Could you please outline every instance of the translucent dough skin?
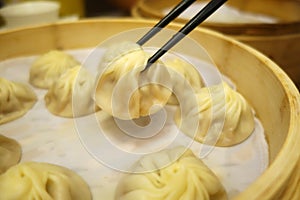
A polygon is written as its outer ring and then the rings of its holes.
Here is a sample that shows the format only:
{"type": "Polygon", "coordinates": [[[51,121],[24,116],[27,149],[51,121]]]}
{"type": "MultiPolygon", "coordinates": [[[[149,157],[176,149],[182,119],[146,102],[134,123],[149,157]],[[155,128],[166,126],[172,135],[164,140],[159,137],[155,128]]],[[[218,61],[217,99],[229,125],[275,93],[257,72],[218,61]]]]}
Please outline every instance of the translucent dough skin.
{"type": "MultiPolygon", "coordinates": [[[[224,81],[223,83],[218,85],[207,88],[202,88],[197,95],[198,107],[198,111],[192,112],[194,108],[186,109],[188,112],[182,114],[179,108],[175,115],[175,121],[180,130],[197,141],[199,142],[217,146],[231,146],[240,143],[250,136],[255,127],[254,120],[254,115],[251,107],[242,95],[230,88],[224,81]],[[189,118],[197,117],[199,122],[197,133],[191,133],[189,127],[183,123],[181,117],[183,117],[187,122],[189,118]]],[[[188,99],[184,106],[189,106],[188,99]]]]}
{"type": "Polygon", "coordinates": [[[4,173],[8,168],[12,166],[17,164],[20,161],[22,152],[20,144],[16,141],[12,139],[6,137],[2,135],[0,135],[0,174],[4,173]]]}
{"type": "Polygon", "coordinates": [[[187,83],[188,83],[194,91],[195,93],[199,91],[204,85],[202,78],[197,70],[189,63],[181,59],[176,59],[168,60],[164,61],[164,64],[170,69],[169,71],[171,75],[172,82],[174,86],[173,89],[173,93],[169,100],[168,99],[168,104],[174,105],[178,105],[178,101],[175,95],[176,94],[181,93],[184,91],[188,91],[184,89],[187,83]]]}
{"type": "Polygon", "coordinates": [[[0,176],[0,199],[11,200],[20,200],[18,199],[27,200],[35,200],[39,199],[44,200],[88,200],[92,199],[90,191],[88,186],[82,178],[78,175],[72,171],[66,168],[59,166],[45,163],[28,162],[24,163],[21,163],[12,167],[0,176]]]}
{"type": "MultiPolygon", "coordinates": [[[[180,158],[166,167],[155,171],[138,174],[129,174],[122,178],[118,185],[115,197],[115,200],[223,200],[228,199],[224,188],[218,179],[212,171],[188,149],[180,158]]],[[[169,157],[165,151],[163,155],[159,155],[151,161],[141,161],[144,169],[147,171],[147,164],[152,165],[159,165],[158,163],[164,158],[168,159],[169,157]]]]}
{"type": "MultiPolygon", "coordinates": [[[[144,50],[139,47],[134,46],[133,50],[124,51],[109,61],[108,63],[106,58],[107,65],[102,65],[99,75],[95,93],[95,100],[97,105],[103,110],[109,114],[120,119],[126,120],[138,118],[143,116],[147,116],[156,112],[161,109],[161,107],[165,105],[171,95],[170,76],[168,70],[162,64],[158,65],[154,65],[147,69],[146,71],[142,72],[145,66],[149,56],[144,50]],[[159,105],[161,106],[153,107],[155,105],[159,105]]],[[[122,49],[122,43],[120,48],[122,49]]]]}
{"type": "Polygon", "coordinates": [[[79,65],[72,68],[68,69],[65,73],[61,75],[60,79],[55,82],[49,89],[44,99],[48,110],[55,115],[63,117],[70,117],[68,118],[83,116],[95,112],[95,105],[92,98],[92,91],[93,93],[95,79],[89,73],[86,69],[79,65]],[[73,105],[73,101],[75,101],[77,105],[73,105]]]}
{"type": "Polygon", "coordinates": [[[53,50],[41,56],[35,60],[30,69],[30,73],[29,82],[34,86],[44,89],[48,89],[54,82],[58,80],[61,75],[68,69],[80,64],[77,60],[70,55],[69,55],[62,51],[54,50],[53,50]]]}
{"type": "Polygon", "coordinates": [[[3,78],[0,78],[0,124],[3,124],[18,118],[22,116],[27,113],[27,111],[31,109],[37,101],[37,97],[33,90],[28,86],[24,84],[11,81],[7,80],[3,78]]]}

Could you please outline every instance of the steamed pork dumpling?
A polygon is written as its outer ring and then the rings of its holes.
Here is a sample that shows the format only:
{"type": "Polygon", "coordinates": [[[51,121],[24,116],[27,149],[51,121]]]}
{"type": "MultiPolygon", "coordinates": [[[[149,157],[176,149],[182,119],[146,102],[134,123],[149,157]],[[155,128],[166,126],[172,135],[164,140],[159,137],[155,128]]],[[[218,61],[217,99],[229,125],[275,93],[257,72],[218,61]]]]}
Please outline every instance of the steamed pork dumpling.
{"type": "Polygon", "coordinates": [[[108,47],[105,52],[102,58],[101,57],[101,62],[99,68],[100,71],[107,67],[108,63],[110,63],[119,58],[129,53],[130,52],[136,51],[141,49],[141,46],[136,43],[128,41],[124,41],[124,42],[113,44],[108,47]]]}
{"type": "Polygon", "coordinates": [[[80,64],[76,59],[66,53],[62,51],[54,50],[51,51],[41,56],[37,59],[34,62],[31,67],[30,72],[30,78],[29,80],[31,84],[35,86],[40,88],[47,89],[55,82],[56,82],[63,73],[68,69],[80,64]]]}
{"type": "Polygon", "coordinates": [[[86,69],[78,65],[78,66],[68,69],[50,88],[45,96],[45,101],[47,109],[52,113],[59,116],[64,117],[77,117],[86,115],[95,112],[95,105],[92,98],[92,91],[93,93],[95,79],[86,69]]]}
{"type": "Polygon", "coordinates": [[[4,199],[19,200],[19,199],[26,200],[40,199],[47,200],[88,200],[92,199],[90,191],[88,186],[84,180],[78,175],[74,172],[66,168],[59,166],[45,163],[28,162],[24,163],[21,163],[10,168],[4,174],[0,175],[0,199],[4,199]]]}
{"type": "Polygon", "coordinates": [[[12,139],[6,137],[2,135],[0,135],[0,174],[1,174],[7,170],[10,167],[17,164],[20,160],[22,151],[21,152],[21,147],[19,143],[16,141],[12,139]]]}
{"type": "Polygon", "coordinates": [[[139,161],[136,167],[137,173],[126,175],[120,181],[117,187],[115,198],[117,200],[141,200],[139,199],[148,200],[192,200],[196,199],[203,200],[223,200],[228,199],[224,188],[215,174],[199,159],[194,155],[192,151],[188,149],[187,151],[182,147],[178,147],[170,150],[161,151],[161,152],[146,156],[139,161]],[[157,167],[161,168],[155,170],[153,170],[157,167]]]}
{"type": "Polygon", "coordinates": [[[36,94],[34,92],[30,87],[22,83],[19,83],[7,80],[3,78],[0,78],[0,124],[2,124],[11,121],[24,115],[29,110],[33,107],[37,100],[36,94]]]}
{"type": "Polygon", "coordinates": [[[165,66],[160,63],[153,65],[145,71],[143,72],[149,56],[139,45],[135,44],[122,43],[118,46],[111,47],[104,56],[104,59],[100,65],[98,81],[96,86],[95,97],[96,104],[103,110],[109,114],[115,117],[126,120],[138,118],[143,116],[147,116],[156,112],[162,108],[167,102],[172,93],[169,73],[165,66]],[[113,53],[116,48],[117,54],[113,53]]]}
{"type": "Polygon", "coordinates": [[[173,94],[170,98],[168,102],[168,104],[174,105],[178,105],[178,101],[175,94],[180,95],[184,92],[188,92],[195,93],[199,91],[204,85],[202,78],[197,70],[189,63],[188,62],[178,58],[174,59],[170,59],[163,62],[169,68],[169,72],[170,72],[173,85],[173,94]]]}
{"type": "Polygon", "coordinates": [[[185,107],[185,111],[178,109],[175,115],[175,121],[181,131],[198,141],[202,143],[219,146],[229,146],[237,144],[241,142],[251,135],[254,129],[254,115],[251,107],[242,95],[232,89],[224,82],[220,84],[210,87],[202,88],[197,95],[198,108],[191,107],[188,101],[183,106],[185,107]],[[198,127],[196,131],[189,131],[194,129],[190,126],[192,126],[189,122],[194,120],[196,118],[198,122],[198,127]]]}

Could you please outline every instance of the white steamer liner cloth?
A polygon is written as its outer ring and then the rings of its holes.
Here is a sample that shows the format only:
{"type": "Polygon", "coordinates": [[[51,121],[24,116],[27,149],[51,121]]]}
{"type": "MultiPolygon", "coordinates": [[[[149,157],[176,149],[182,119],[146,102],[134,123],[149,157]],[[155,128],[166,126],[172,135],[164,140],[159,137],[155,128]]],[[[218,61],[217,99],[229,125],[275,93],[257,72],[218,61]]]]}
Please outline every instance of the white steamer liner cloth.
{"type": "MultiPolygon", "coordinates": [[[[94,200],[105,199],[109,200],[114,198],[114,191],[122,173],[98,162],[84,147],[77,132],[76,125],[74,119],[58,117],[50,113],[45,106],[44,99],[47,90],[38,89],[32,86],[38,97],[38,100],[34,107],[25,115],[20,118],[0,126],[0,133],[16,140],[21,144],[23,152],[21,162],[30,161],[46,162],[67,167],[76,172],[83,177],[90,187],[94,200]]],[[[203,158],[204,163],[216,174],[224,186],[230,199],[241,192],[258,178],[268,166],[268,146],[265,137],[263,128],[258,119],[255,119],[255,130],[249,138],[240,144],[230,147],[215,147],[208,155],[203,158]]],[[[0,77],[14,81],[23,82],[28,84],[30,66],[37,56],[30,56],[11,59],[0,62],[0,77]]],[[[133,151],[137,148],[144,149],[154,145],[160,145],[174,137],[172,133],[178,131],[177,127],[173,121],[172,117],[168,117],[164,127],[157,141],[153,140],[148,142],[140,143],[134,143],[134,141],[127,141],[117,137],[113,137],[112,141],[133,151]]],[[[82,62],[83,62],[93,49],[81,49],[77,50],[66,51],[82,62]]],[[[195,141],[191,147],[196,155],[200,155],[197,151],[200,144],[195,141]]],[[[174,107],[170,106],[166,106],[167,115],[171,115],[174,111],[174,107]]],[[[178,136],[184,140],[190,139],[186,135],[182,134],[178,136]]],[[[105,114],[101,111],[97,114],[100,120],[105,114]]],[[[119,129],[112,127],[110,131],[116,134],[119,129]]],[[[124,160],[127,158],[121,158],[116,155],[110,155],[116,159],[124,160]]],[[[203,146],[203,151],[210,148],[203,146]]],[[[109,120],[105,123],[115,124],[109,120]]]]}

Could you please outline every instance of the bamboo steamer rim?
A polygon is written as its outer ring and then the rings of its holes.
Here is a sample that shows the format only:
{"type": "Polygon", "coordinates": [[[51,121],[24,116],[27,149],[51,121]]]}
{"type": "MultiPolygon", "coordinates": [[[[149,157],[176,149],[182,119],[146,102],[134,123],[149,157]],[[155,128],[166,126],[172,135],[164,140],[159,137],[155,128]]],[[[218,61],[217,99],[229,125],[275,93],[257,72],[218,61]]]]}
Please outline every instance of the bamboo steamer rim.
{"type": "MultiPolygon", "coordinates": [[[[286,184],[288,178],[292,178],[288,174],[293,174],[293,170],[300,171],[297,167],[299,167],[300,163],[300,150],[299,152],[300,144],[300,96],[299,92],[291,80],[281,68],[270,59],[263,54],[259,52],[245,44],[235,41],[231,41],[234,39],[227,38],[236,45],[237,45],[245,49],[250,53],[256,55],[258,58],[263,60],[267,65],[266,65],[276,76],[282,84],[288,97],[289,105],[291,106],[290,121],[290,128],[286,139],[280,151],[274,160],[266,171],[249,187],[235,198],[234,199],[242,200],[250,197],[253,199],[268,199],[272,196],[275,191],[280,191],[282,186],[286,184]],[[266,181],[273,183],[272,185],[267,185],[266,181]]],[[[300,188],[299,180],[300,182],[300,176],[298,176],[296,181],[298,184],[294,189],[300,188]]],[[[300,197],[300,195],[296,197],[296,199],[300,197]]]]}
{"type": "MultiPolygon", "coordinates": [[[[299,169],[296,168],[300,166],[300,153],[299,149],[300,145],[300,95],[297,89],[289,77],[285,74],[281,68],[263,54],[248,46],[229,37],[211,30],[200,28],[195,29],[195,30],[224,40],[232,45],[240,48],[256,57],[260,61],[265,63],[266,68],[273,73],[274,77],[279,80],[283,89],[286,94],[290,109],[290,116],[289,131],[286,139],[279,153],[266,171],[252,184],[244,191],[235,198],[243,200],[249,198],[258,200],[263,199],[270,199],[270,197],[282,192],[281,187],[289,182],[289,178],[293,177],[294,170],[299,173],[299,169]],[[269,182],[273,184],[268,184],[269,182]]],[[[12,37],[15,42],[15,35],[27,35],[33,31],[39,31],[47,34],[51,34],[52,37],[59,40],[61,38],[55,38],[63,31],[68,31],[69,26],[76,26],[76,29],[80,29],[81,25],[87,25],[96,26],[102,23],[125,25],[126,24],[141,26],[152,26],[156,24],[156,20],[150,20],[142,19],[138,20],[130,18],[104,18],[102,19],[96,19],[82,20],[75,22],[67,22],[22,28],[0,32],[0,46],[7,37],[12,37]]],[[[181,27],[181,24],[175,23],[170,24],[177,29],[181,27]]],[[[300,185],[296,185],[295,192],[300,185]]],[[[82,35],[78,35],[78,37],[82,37],[82,35]]],[[[2,57],[0,60],[6,59],[2,57]]],[[[67,50],[68,46],[65,47],[67,50]]]]}
{"type": "MultiPolygon", "coordinates": [[[[271,35],[294,34],[300,34],[300,14],[299,19],[290,21],[280,21],[276,23],[230,23],[208,22],[202,22],[201,26],[222,32],[223,33],[231,35],[271,35]]],[[[165,15],[161,11],[162,7],[158,9],[152,6],[155,2],[155,0],[139,0],[136,5],[132,7],[131,12],[133,16],[137,16],[141,17],[159,19],[163,18],[165,15]]],[[[187,23],[189,19],[180,18],[176,18],[175,21],[182,23],[187,23]]],[[[300,7],[300,2],[295,1],[295,6],[296,4],[300,7]]],[[[159,3],[159,0],[157,0],[156,3],[159,3]]],[[[173,0],[175,5],[176,0],[173,0]]]]}

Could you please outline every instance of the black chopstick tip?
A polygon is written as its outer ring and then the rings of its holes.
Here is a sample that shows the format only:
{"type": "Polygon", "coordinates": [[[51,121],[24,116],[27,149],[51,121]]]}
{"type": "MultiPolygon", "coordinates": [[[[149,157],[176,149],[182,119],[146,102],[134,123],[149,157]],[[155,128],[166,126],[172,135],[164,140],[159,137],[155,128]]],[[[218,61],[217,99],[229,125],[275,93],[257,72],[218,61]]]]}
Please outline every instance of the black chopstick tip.
{"type": "Polygon", "coordinates": [[[146,66],[145,67],[141,72],[141,73],[147,70],[153,63],[151,62],[147,62],[146,66]]]}

